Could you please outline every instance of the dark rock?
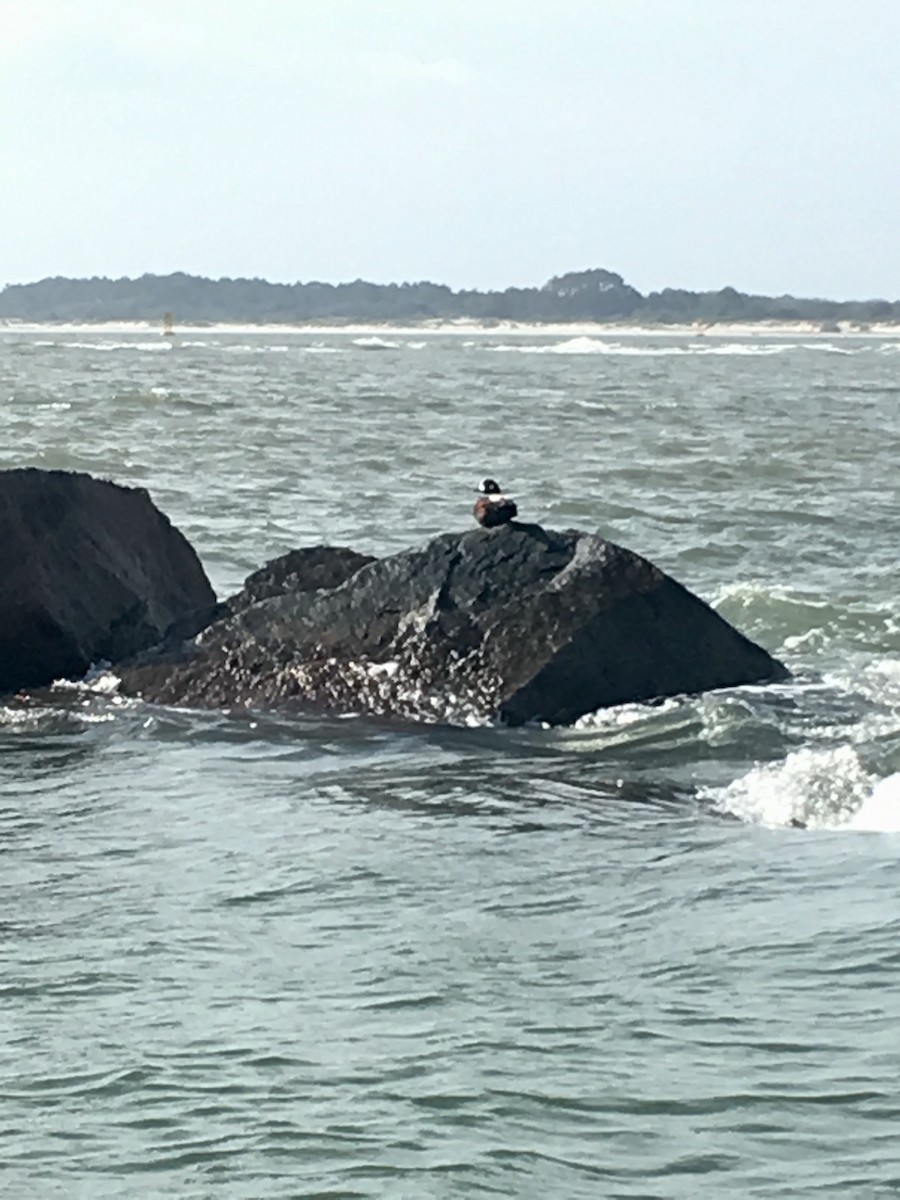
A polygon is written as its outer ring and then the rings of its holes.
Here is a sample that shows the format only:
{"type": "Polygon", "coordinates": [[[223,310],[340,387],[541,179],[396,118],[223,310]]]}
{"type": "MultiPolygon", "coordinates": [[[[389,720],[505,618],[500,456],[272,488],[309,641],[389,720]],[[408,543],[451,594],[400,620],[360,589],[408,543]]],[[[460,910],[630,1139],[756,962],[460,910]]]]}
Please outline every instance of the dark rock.
{"type": "Polygon", "coordinates": [[[146,491],[97,480],[85,474],[33,469],[0,470],[0,693],[45,685],[60,677],[81,677],[94,661],[116,661],[160,641],[174,625],[182,636],[191,637],[208,622],[215,611],[215,596],[195,552],[183,536],[153,504],[146,491]]]}
{"type": "Polygon", "coordinates": [[[290,592],[296,593],[336,588],[364,566],[374,560],[372,556],[359,553],[344,547],[317,546],[292,551],[272,561],[246,579],[242,590],[226,602],[227,610],[233,614],[242,611],[257,602],[290,592]]]}
{"type": "Polygon", "coordinates": [[[604,706],[786,677],[785,668],[647,560],[596,535],[515,524],[439,536],[422,548],[368,563],[334,590],[284,594],[256,603],[201,633],[186,658],[121,668],[124,690],[153,701],[212,707],[230,706],[388,715],[417,720],[567,723],[604,706]]]}

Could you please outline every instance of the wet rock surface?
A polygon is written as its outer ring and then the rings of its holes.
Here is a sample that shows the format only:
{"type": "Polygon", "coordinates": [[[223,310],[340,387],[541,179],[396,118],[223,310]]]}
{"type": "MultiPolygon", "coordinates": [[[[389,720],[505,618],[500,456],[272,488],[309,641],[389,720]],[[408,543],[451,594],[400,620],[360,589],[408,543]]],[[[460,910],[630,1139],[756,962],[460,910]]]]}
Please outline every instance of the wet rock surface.
{"type": "Polygon", "coordinates": [[[225,602],[223,615],[237,613],[262,600],[288,593],[308,592],[337,587],[362,567],[376,560],[372,557],[344,547],[317,546],[293,550],[271,561],[246,579],[242,590],[225,602]]]}
{"type": "Polygon", "coordinates": [[[570,723],[586,713],[615,704],[785,678],[786,668],[649,561],[596,535],[573,531],[558,532],[516,522],[497,528],[439,535],[423,547],[374,561],[334,547],[294,552],[250,577],[244,592],[225,605],[225,613],[188,645],[119,667],[123,691],[156,702],[197,706],[370,714],[422,721],[570,723]],[[305,585],[319,579],[319,591],[305,585]]]}
{"type": "Polygon", "coordinates": [[[155,506],[144,489],[127,488],[80,473],[27,469],[0,470],[0,692],[43,686],[61,677],[79,678],[98,660],[116,661],[161,641],[174,628],[182,638],[192,636],[210,620],[216,609],[214,593],[192,546],[155,506]]]}

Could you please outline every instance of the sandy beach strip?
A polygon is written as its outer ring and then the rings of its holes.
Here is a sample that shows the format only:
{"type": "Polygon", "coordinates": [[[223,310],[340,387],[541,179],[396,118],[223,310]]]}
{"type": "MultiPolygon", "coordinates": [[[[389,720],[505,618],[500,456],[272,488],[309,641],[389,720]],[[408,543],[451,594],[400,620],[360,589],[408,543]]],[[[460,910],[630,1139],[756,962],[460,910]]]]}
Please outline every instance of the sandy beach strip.
{"type": "MultiPolygon", "coordinates": [[[[590,321],[554,322],[482,321],[464,318],[452,320],[428,319],[419,321],[385,322],[341,322],[245,323],[233,322],[175,323],[174,333],[179,336],[199,336],[213,334],[251,336],[257,334],[332,336],[464,336],[583,337],[602,338],[635,337],[656,338],[677,337],[701,338],[832,338],[836,336],[890,338],[900,337],[900,323],[861,323],[846,321],[835,322],[835,327],[823,328],[821,322],[799,321],[722,322],[713,324],[655,325],[590,321]]],[[[140,321],[99,321],[95,322],[47,321],[39,322],[8,318],[0,320],[0,333],[127,334],[162,334],[162,322],[140,321]]]]}

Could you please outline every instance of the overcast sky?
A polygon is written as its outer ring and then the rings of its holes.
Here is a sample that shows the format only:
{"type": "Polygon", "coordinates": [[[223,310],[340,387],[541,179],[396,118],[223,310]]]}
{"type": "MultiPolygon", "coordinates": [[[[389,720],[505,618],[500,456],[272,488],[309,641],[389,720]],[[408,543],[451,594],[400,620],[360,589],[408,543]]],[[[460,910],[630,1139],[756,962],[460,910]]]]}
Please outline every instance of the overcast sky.
{"type": "Polygon", "coordinates": [[[431,280],[465,288],[539,284],[555,273],[597,266],[615,270],[643,291],[668,285],[849,298],[900,297],[900,0],[32,0],[0,0],[0,282],[25,282],[49,275],[133,275],[174,271],[283,280],[431,280]]]}

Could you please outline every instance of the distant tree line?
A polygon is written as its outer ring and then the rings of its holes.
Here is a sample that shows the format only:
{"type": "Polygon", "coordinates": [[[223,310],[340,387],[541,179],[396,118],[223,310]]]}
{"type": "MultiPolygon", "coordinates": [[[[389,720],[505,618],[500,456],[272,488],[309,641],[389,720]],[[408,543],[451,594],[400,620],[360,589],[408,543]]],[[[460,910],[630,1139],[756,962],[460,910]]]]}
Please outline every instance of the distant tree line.
{"type": "Polygon", "coordinates": [[[0,318],[51,321],[160,320],[165,312],[174,312],[176,322],[217,322],[392,321],[465,318],[484,320],[554,321],[585,320],[604,321],[639,320],[643,323],[713,323],[721,321],[806,320],[824,322],[847,321],[863,323],[900,320],[900,300],[840,301],[752,295],[727,287],[717,291],[699,292],[669,288],[643,295],[617,274],[600,268],[555,276],[542,286],[494,291],[458,290],[430,282],[378,285],[361,280],[337,285],[319,282],[278,284],[259,279],[209,279],[179,272],[165,276],[146,274],[137,279],[94,277],[89,279],[49,278],[29,284],[6,285],[0,293],[0,318]]]}

